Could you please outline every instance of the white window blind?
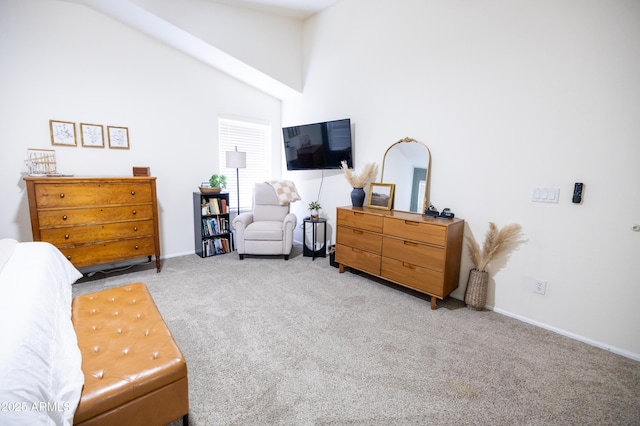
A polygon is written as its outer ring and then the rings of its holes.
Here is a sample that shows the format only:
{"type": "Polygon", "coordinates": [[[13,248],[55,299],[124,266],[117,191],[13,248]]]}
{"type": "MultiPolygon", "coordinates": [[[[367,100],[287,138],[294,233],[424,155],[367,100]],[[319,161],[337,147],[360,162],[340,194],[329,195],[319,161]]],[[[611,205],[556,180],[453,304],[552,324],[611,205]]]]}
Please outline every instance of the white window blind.
{"type": "Polygon", "coordinates": [[[270,177],[269,168],[270,161],[269,152],[271,129],[270,125],[253,121],[235,118],[219,117],[218,121],[219,127],[219,146],[220,170],[227,178],[227,190],[230,196],[231,212],[237,212],[238,204],[236,170],[238,170],[239,181],[240,211],[250,210],[252,205],[252,191],[255,182],[264,181],[270,177]],[[226,167],[226,151],[233,151],[237,149],[242,152],[246,152],[246,168],[235,169],[226,167]]]}

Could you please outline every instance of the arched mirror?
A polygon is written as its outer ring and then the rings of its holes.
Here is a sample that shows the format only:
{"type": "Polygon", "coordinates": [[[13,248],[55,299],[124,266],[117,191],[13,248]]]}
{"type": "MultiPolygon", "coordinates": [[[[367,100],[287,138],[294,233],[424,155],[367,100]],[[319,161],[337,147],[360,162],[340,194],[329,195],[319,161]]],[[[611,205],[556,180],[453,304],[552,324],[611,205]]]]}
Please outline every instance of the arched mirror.
{"type": "Polygon", "coordinates": [[[426,145],[412,138],[407,137],[391,145],[386,151],[384,155],[381,176],[381,183],[395,184],[394,210],[413,212],[423,214],[428,206],[429,181],[431,162],[431,156],[430,151],[426,145]]]}

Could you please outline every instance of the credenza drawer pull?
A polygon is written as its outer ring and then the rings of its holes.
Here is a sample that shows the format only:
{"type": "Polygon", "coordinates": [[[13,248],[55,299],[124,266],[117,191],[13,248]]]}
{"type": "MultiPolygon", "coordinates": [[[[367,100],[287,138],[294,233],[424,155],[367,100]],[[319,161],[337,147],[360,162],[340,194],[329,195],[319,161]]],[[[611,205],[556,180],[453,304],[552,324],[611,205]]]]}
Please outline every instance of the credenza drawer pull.
{"type": "Polygon", "coordinates": [[[355,248],[352,248],[352,251],[356,253],[363,253],[363,251],[359,249],[355,248]]]}
{"type": "Polygon", "coordinates": [[[412,221],[408,220],[406,220],[404,221],[406,225],[419,226],[419,222],[412,221]]]}
{"type": "Polygon", "coordinates": [[[138,244],[137,246],[136,244],[135,249],[138,250],[139,248],[138,244]]]}
{"type": "Polygon", "coordinates": [[[132,229],[136,232],[138,231],[138,230],[137,226],[136,226],[132,229]]]}
{"type": "Polygon", "coordinates": [[[408,241],[403,241],[404,245],[414,247],[418,247],[418,244],[414,242],[408,241]]]}
{"type": "Polygon", "coordinates": [[[60,198],[64,198],[65,196],[65,194],[64,193],[60,193],[60,198]]]}
{"type": "Polygon", "coordinates": [[[65,234],[65,238],[64,236],[65,239],[69,239],[69,234],[65,234]]]}
{"type": "Polygon", "coordinates": [[[354,235],[355,234],[362,235],[365,233],[363,231],[359,230],[353,230],[354,235]]]}
{"type": "Polygon", "coordinates": [[[135,191],[131,191],[131,195],[134,196],[135,196],[136,192],[135,194],[135,191]]]}
{"type": "Polygon", "coordinates": [[[415,269],[415,266],[409,263],[403,262],[402,263],[403,267],[405,267],[409,269],[415,269]]]}
{"type": "Polygon", "coordinates": [[[67,215],[63,215],[62,218],[63,221],[66,221],[68,219],[67,215]]]}
{"type": "Polygon", "coordinates": [[[133,215],[137,214],[137,212],[138,211],[134,210],[132,212],[133,215]]]}
{"type": "Polygon", "coordinates": [[[67,259],[70,260],[71,260],[72,256],[71,255],[67,255],[67,259]]]}

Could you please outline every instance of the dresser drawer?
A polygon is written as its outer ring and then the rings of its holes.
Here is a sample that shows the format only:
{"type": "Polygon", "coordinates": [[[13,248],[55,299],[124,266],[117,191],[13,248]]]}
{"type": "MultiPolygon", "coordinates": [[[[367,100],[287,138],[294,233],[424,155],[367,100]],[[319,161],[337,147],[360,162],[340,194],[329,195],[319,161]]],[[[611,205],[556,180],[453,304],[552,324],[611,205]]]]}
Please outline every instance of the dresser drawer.
{"type": "Polygon", "coordinates": [[[155,255],[155,246],[154,237],[144,237],[146,238],[133,239],[80,246],[71,248],[61,247],[61,252],[78,268],[96,264],[102,264],[117,261],[155,255]]]}
{"type": "Polygon", "coordinates": [[[54,183],[40,183],[35,185],[35,194],[38,209],[44,208],[67,207],[94,205],[152,203],[152,192],[151,185],[147,183],[101,183],[78,183],[74,184],[54,183]]]}
{"type": "Polygon", "coordinates": [[[383,217],[378,215],[345,209],[337,209],[337,222],[338,224],[375,232],[382,232],[383,226],[383,217]]]}
{"type": "Polygon", "coordinates": [[[154,224],[153,220],[148,220],[144,221],[135,221],[74,227],[41,229],[41,238],[57,246],[81,244],[120,239],[145,237],[154,235],[154,224]]]}
{"type": "Polygon", "coordinates": [[[445,271],[445,262],[446,254],[444,248],[391,237],[385,236],[383,240],[382,256],[402,261],[427,268],[440,272],[445,271]]]}
{"type": "Polygon", "coordinates": [[[381,253],[382,245],[382,235],[370,232],[339,225],[337,230],[336,239],[336,243],[374,253],[379,255],[381,253]]]}
{"type": "Polygon", "coordinates": [[[60,209],[39,211],[38,214],[39,225],[41,229],[45,228],[63,226],[71,226],[96,223],[116,222],[120,221],[153,219],[153,205],[148,204],[144,205],[127,206],[111,207],[103,207],[80,209],[60,209]]]}
{"type": "Polygon", "coordinates": [[[337,263],[352,267],[356,269],[376,275],[380,274],[381,257],[375,254],[340,244],[336,244],[336,251],[335,260],[337,263]]]}
{"type": "Polygon", "coordinates": [[[381,267],[381,276],[384,278],[425,293],[442,298],[444,297],[443,290],[443,281],[444,277],[443,273],[415,265],[410,263],[388,258],[382,258],[381,267]]]}
{"type": "Polygon", "coordinates": [[[446,243],[446,227],[425,222],[394,218],[390,217],[384,217],[384,234],[398,237],[415,241],[419,241],[444,247],[446,243]]]}

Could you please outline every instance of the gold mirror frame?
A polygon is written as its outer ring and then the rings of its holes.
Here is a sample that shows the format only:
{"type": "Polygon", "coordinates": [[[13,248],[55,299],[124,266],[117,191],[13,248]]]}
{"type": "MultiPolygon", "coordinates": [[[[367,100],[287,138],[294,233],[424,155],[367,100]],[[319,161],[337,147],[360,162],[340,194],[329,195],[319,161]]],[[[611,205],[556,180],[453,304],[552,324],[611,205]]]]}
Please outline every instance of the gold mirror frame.
{"type": "MultiPolygon", "coordinates": [[[[423,147],[426,151],[427,156],[426,161],[425,185],[424,194],[422,194],[422,208],[418,207],[414,213],[424,214],[429,205],[430,179],[431,165],[431,153],[428,147],[423,143],[412,138],[406,137],[392,144],[385,152],[383,159],[380,183],[390,183],[395,184],[395,197],[397,201],[399,193],[403,197],[407,197],[411,198],[411,194],[413,183],[413,177],[408,184],[404,179],[402,182],[385,181],[385,167],[387,170],[391,169],[391,165],[386,164],[388,154],[395,148],[398,149],[404,146],[403,144],[416,143],[423,147]]],[[[394,202],[393,210],[412,212],[410,209],[410,205],[405,209],[406,204],[401,203],[400,208],[397,208],[398,204],[394,202]]]]}

